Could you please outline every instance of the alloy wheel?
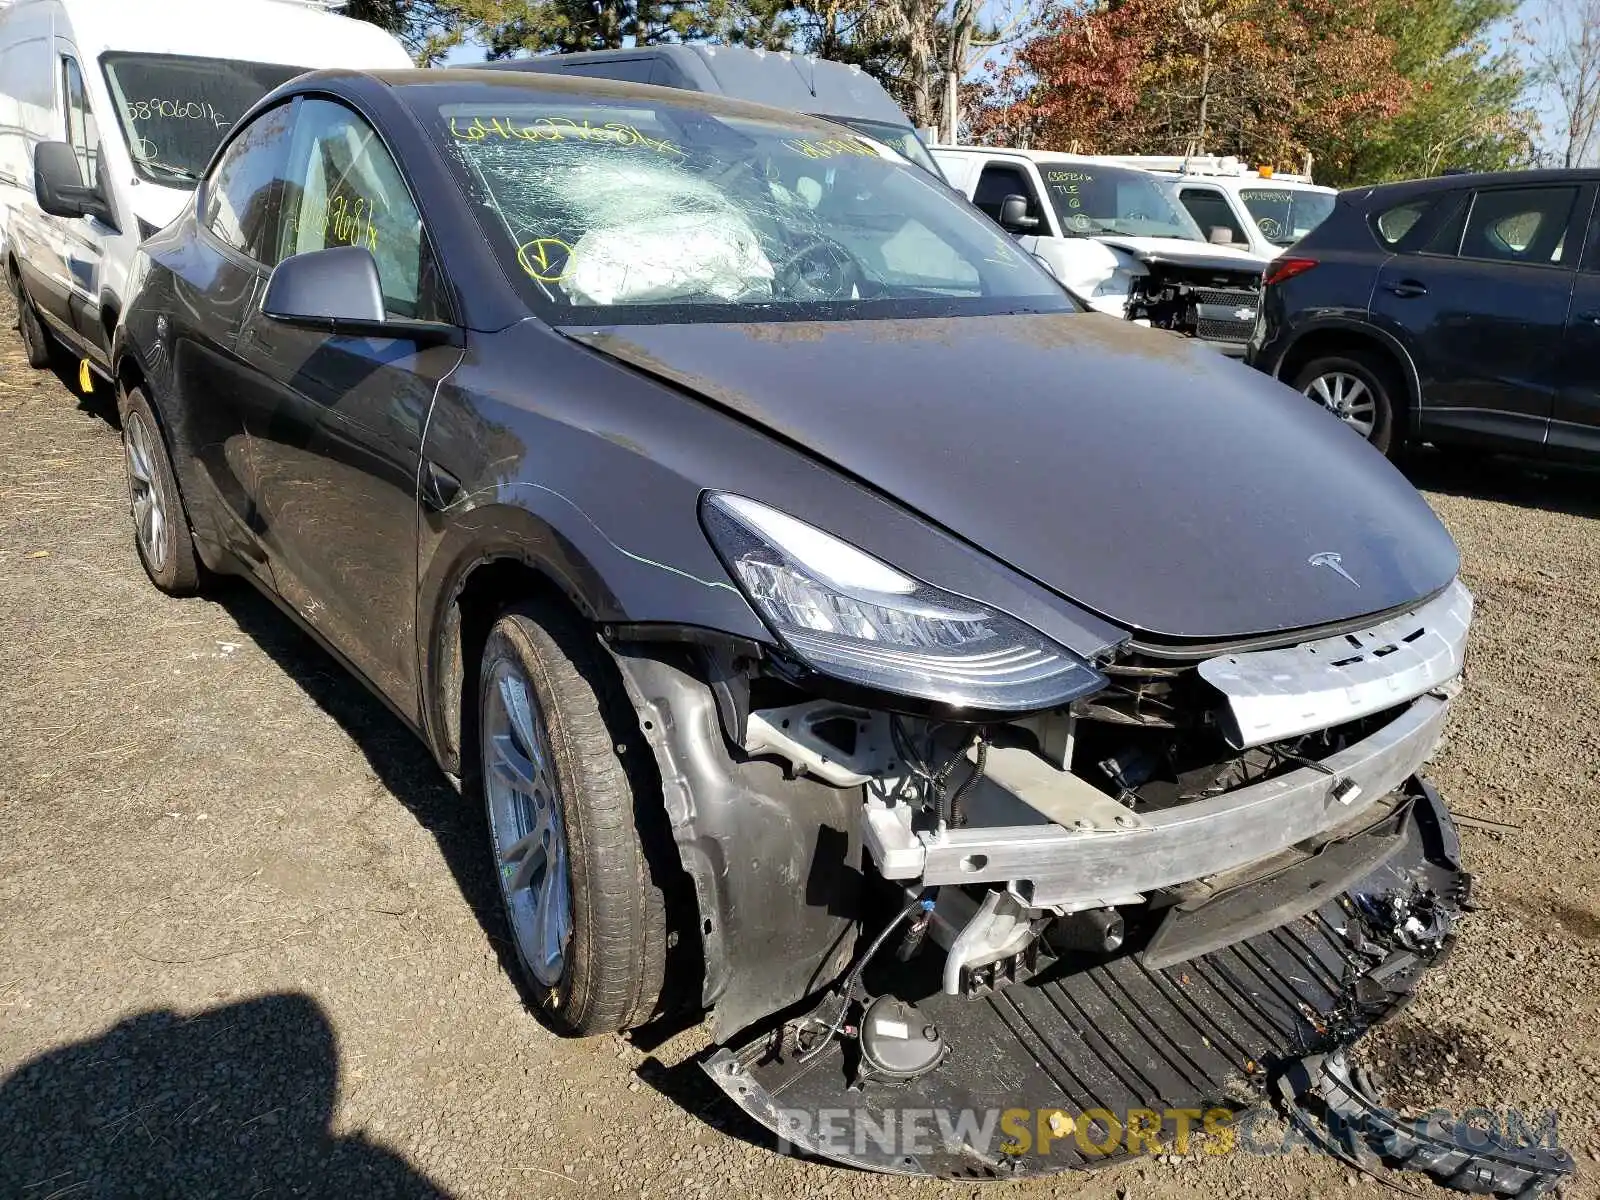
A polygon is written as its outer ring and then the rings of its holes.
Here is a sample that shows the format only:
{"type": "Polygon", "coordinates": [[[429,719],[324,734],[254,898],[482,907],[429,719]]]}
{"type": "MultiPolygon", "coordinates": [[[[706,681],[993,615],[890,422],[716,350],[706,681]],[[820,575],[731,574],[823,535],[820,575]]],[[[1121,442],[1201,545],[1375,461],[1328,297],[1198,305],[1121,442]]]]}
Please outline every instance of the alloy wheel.
{"type": "Polygon", "coordinates": [[[1342,371],[1333,371],[1316,377],[1305,388],[1304,394],[1324,406],[1366,439],[1370,439],[1376,425],[1377,415],[1376,399],[1370,387],[1354,374],[1342,371]]]}
{"type": "Polygon", "coordinates": [[[484,781],[497,873],[506,910],[521,957],[537,982],[554,988],[563,976],[572,928],[572,915],[567,845],[559,788],[554,772],[548,732],[531,686],[518,666],[503,659],[495,664],[487,683],[482,717],[484,781]]]}
{"type": "Polygon", "coordinates": [[[152,571],[160,572],[166,564],[171,534],[169,521],[156,480],[156,459],[153,447],[153,435],[145,419],[139,413],[128,413],[125,423],[123,437],[133,515],[138,543],[152,571]]]}

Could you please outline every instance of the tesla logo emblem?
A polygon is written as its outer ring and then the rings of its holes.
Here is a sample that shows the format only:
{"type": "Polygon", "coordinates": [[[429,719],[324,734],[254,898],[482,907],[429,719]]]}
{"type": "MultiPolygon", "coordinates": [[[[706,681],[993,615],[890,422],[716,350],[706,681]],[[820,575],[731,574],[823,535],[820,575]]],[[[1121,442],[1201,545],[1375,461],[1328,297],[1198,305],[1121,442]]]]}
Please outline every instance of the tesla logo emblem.
{"type": "Polygon", "coordinates": [[[1351,584],[1359,588],[1361,584],[1342,566],[1342,558],[1340,553],[1325,551],[1312,554],[1308,560],[1309,565],[1317,567],[1327,567],[1351,584]]]}

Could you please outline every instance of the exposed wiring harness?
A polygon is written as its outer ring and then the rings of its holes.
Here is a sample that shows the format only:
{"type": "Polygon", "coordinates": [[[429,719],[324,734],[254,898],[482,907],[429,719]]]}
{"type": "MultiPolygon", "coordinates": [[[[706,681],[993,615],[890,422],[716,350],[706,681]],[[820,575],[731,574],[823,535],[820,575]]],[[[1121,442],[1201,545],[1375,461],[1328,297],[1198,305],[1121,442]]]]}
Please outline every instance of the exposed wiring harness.
{"type": "MultiPolygon", "coordinates": [[[[803,1049],[798,1061],[806,1062],[818,1055],[839,1033],[851,1004],[851,998],[866,968],[895,930],[909,917],[919,912],[930,913],[935,905],[932,895],[923,895],[912,901],[889,922],[857,960],[836,989],[840,999],[838,1012],[827,1028],[826,1032],[811,1049],[803,1049]]],[[[801,1028],[811,1024],[823,1024],[815,1015],[807,1017],[801,1028]]],[[[796,1031],[798,1045],[800,1031],[796,1031]]]]}
{"type": "Polygon", "coordinates": [[[986,728],[979,727],[941,767],[935,770],[928,765],[928,758],[934,749],[933,736],[929,735],[927,750],[919,751],[898,715],[891,714],[890,721],[891,738],[895,751],[905,762],[912,775],[927,784],[931,799],[936,806],[939,821],[944,825],[958,827],[966,823],[961,803],[984,775],[989,741],[986,728]],[[976,760],[974,772],[952,791],[948,781],[972,747],[976,747],[976,760]]]}

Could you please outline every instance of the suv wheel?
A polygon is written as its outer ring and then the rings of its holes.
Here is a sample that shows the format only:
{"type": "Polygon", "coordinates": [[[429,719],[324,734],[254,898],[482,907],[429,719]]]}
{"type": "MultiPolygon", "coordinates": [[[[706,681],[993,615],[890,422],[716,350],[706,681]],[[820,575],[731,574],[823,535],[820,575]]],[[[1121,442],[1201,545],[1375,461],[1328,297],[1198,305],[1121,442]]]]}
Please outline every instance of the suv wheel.
{"type": "Polygon", "coordinates": [[[16,312],[17,325],[28,365],[34,368],[44,368],[51,365],[51,341],[29,297],[18,272],[14,268],[9,272],[16,312]]]}
{"type": "Polygon", "coordinates": [[[1381,452],[1388,453],[1399,446],[1394,434],[1395,397],[1398,393],[1390,370],[1363,355],[1349,354],[1319,358],[1307,364],[1296,376],[1293,387],[1326,408],[1381,452]]]}
{"type": "Polygon", "coordinates": [[[662,992],[667,938],[665,898],[651,874],[635,815],[635,784],[629,769],[644,768],[649,756],[634,710],[590,631],[552,604],[525,604],[510,610],[493,625],[483,651],[477,689],[478,764],[501,895],[519,962],[543,1016],[565,1033],[587,1035],[624,1030],[652,1017],[662,992]]]}
{"type": "Polygon", "coordinates": [[[175,476],[157,420],[144,393],[136,388],[127,391],[120,410],[125,462],[137,552],[148,577],[161,591],[177,596],[193,594],[199,587],[199,572],[190,529],[175,476]]]}

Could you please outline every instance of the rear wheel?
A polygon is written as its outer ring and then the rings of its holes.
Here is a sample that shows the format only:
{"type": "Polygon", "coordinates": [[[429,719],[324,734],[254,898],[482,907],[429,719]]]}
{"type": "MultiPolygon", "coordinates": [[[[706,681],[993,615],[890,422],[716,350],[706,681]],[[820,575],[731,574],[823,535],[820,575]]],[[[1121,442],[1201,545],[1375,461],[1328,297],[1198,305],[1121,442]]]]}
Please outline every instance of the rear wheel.
{"type": "Polygon", "coordinates": [[[556,605],[532,603],[513,608],[494,623],[484,647],[477,687],[478,764],[502,900],[518,958],[537,1004],[550,1022],[568,1034],[589,1035],[631,1028],[650,1019],[661,996],[666,948],[666,908],[660,884],[652,878],[635,814],[635,785],[628,768],[643,768],[647,754],[632,707],[590,632],[556,605]]]}
{"type": "Polygon", "coordinates": [[[51,344],[49,335],[40,320],[15,267],[9,272],[17,318],[17,326],[28,366],[35,368],[45,368],[51,364],[51,344]]]}
{"type": "Polygon", "coordinates": [[[1363,354],[1351,353],[1319,358],[1305,365],[1295,377],[1294,388],[1326,408],[1381,452],[1390,453],[1398,449],[1400,439],[1395,436],[1395,420],[1400,392],[1393,373],[1387,366],[1363,354]]]}
{"type": "Polygon", "coordinates": [[[183,508],[174,471],[156,418],[144,393],[136,388],[128,390],[121,406],[122,438],[137,552],[148,577],[161,591],[177,596],[193,594],[198,588],[200,575],[186,513],[183,508]]]}

